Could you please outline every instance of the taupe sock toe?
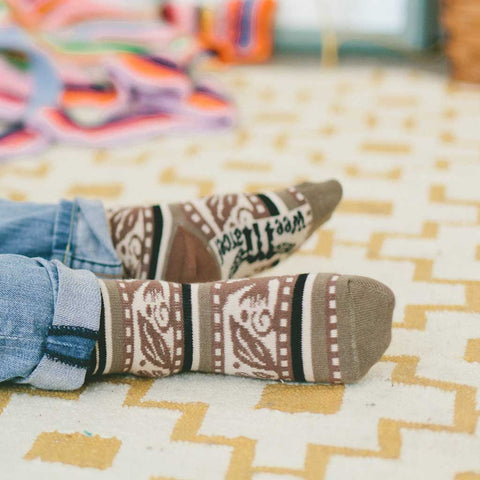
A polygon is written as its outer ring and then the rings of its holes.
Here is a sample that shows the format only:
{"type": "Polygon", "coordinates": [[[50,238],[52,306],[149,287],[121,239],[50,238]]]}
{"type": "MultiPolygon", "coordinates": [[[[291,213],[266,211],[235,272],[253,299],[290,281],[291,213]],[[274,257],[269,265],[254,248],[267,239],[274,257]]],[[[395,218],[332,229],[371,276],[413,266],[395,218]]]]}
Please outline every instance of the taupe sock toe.
{"type": "Polygon", "coordinates": [[[365,375],[369,370],[381,357],[390,344],[392,319],[395,299],[391,290],[382,283],[370,278],[359,276],[344,276],[343,281],[343,292],[340,308],[341,316],[345,321],[345,335],[342,339],[341,351],[343,352],[344,363],[348,363],[352,367],[343,373],[343,382],[348,383],[357,381],[365,375]]]}
{"type": "Polygon", "coordinates": [[[342,186],[337,180],[330,180],[322,183],[305,182],[295,187],[306,198],[312,209],[312,218],[313,216],[312,229],[314,230],[329,219],[342,198],[342,186]]]}

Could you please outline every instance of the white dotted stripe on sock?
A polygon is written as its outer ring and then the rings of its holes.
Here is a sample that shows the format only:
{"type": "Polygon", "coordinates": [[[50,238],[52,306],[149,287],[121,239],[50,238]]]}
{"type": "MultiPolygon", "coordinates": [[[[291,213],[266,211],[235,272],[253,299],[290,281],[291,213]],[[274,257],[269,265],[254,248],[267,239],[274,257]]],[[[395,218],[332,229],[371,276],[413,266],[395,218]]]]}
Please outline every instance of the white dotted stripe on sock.
{"type": "Polygon", "coordinates": [[[280,293],[279,298],[280,309],[282,313],[279,324],[278,337],[278,344],[280,364],[280,379],[285,380],[291,380],[293,377],[293,372],[290,371],[289,367],[290,363],[288,358],[289,346],[288,337],[289,339],[289,330],[287,327],[289,324],[288,318],[291,318],[291,289],[285,284],[290,284],[294,282],[294,277],[286,277],[284,286],[279,289],[280,293]]]}
{"type": "MultiPolygon", "coordinates": [[[[214,358],[213,365],[214,372],[219,373],[223,373],[224,366],[223,345],[223,340],[222,315],[220,305],[220,297],[216,292],[213,296],[213,315],[214,321],[213,330],[214,334],[213,345],[213,354],[214,358]]],[[[214,283],[214,290],[220,290],[222,285],[221,283],[214,283]]]]}
{"type": "Polygon", "coordinates": [[[124,359],[123,372],[128,372],[132,366],[133,362],[133,332],[132,313],[131,311],[132,307],[132,303],[126,290],[126,281],[118,282],[118,286],[120,295],[123,301],[122,309],[124,318],[125,329],[124,336],[124,359]]]}
{"type": "Polygon", "coordinates": [[[306,204],[307,202],[305,196],[294,187],[292,186],[287,189],[288,192],[299,202],[300,206],[306,204]]]}
{"type": "Polygon", "coordinates": [[[327,282],[327,300],[326,305],[327,319],[326,323],[327,335],[327,355],[329,363],[329,374],[331,382],[337,384],[342,382],[339,357],[337,320],[336,299],[337,281],[340,276],[335,274],[331,276],[327,282]]]}
{"type": "Polygon", "coordinates": [[[183,306],[180,300],[181,287],[180,284],[172,283],[167,284],[171,291],[170,294],[173,299],[173,310],[175,313],[174,319],[175,318],[173,331],[174,331],[172,352],[173,356],[173,373],[180,372],[182,368],[184,351],[183,332],[183,327],[184,329],[182,312],[183,310],[183,306]]]}
{"type": "Polygon", "coordinates": [[[199,210],[191,203],[183,204],[183,209],[185,214],[196,227],[201,229],[204,235],[206,235],[208,241],[212,239],[215,235],[215,233],[212,229],[208,222],[199,210]]]}
{"type": "Polygon", "coordinates": [[[150,267],[152,250],[153,242],[153,232],[154,228],[153,209],[150,207],[146,208],[142,208],[141,212],[143,212],[143,225],[144,243],[143,256],[141,260],[141,267],[136,278],[141,279],[147,279],[148,277],[150,267]]]}

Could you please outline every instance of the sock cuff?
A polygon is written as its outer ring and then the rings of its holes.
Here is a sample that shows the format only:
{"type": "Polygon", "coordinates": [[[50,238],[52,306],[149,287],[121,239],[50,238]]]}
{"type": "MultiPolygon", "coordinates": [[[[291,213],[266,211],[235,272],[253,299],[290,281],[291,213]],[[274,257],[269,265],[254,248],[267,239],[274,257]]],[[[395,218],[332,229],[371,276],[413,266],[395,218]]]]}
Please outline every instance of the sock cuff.
{"type": "Polygon", "coordinates": [[[100,280],[103,309],[103,317],[100,327],[99,337],[92,360],[93,365],[92,375],[99,375],[111,373],[134,373],[138,375],[160,377],[190,370],[192,354],[191,335],[191,286],[161,281],[121,280],[100,280]]]}
{"type": "MultiPolygon", "coordinates": [[[[125,329],[128,323],[123,312],[123,304],[120,291],[115,280],[99,280],[102,301],[99,334],[99,338],[96,344],[92,357],[92,365],[91,374],[94,376],[112,373],[121,373],[125,371],[124,367],[125,361],[124,346],[126,334],[125,329]]],[[[133,326],[129,325],[130,329],[129,334],[133,326]]]]}
{"type": "Polygon", "coordinates": [[[112,241],[118,254],[122,259],[125,276],[131,278],[142,279],[155,278],[158,261],[160,245],[162,241],[164,220],[161,208],[157,206],[151,207],[126,207],[106,210],[112,241]]]}

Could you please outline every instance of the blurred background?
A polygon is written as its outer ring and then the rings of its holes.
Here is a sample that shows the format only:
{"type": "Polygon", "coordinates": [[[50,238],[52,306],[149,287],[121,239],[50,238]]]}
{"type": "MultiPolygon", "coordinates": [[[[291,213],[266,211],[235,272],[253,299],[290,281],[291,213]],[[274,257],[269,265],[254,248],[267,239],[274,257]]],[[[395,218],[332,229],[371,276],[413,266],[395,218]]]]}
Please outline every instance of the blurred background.
{"type": "Polygon", "coordinates": [[[480,82],[480,2],[476,0],[362,0],[236,0],[214,1],[109,0],[104,2],[64,0],[3,0],[0,5],[0,159],[40,151],[53,142],[66,142],[103,147],[160,134],[228,128],[237,121],[230,92],[215,84],[215,75],[205,75],[235,64],[253,64],[270,62],[317,63],[319,68],[332,68],[344,63],[400,63],[449,75],[452,79],[467,82],[480,82]]]}

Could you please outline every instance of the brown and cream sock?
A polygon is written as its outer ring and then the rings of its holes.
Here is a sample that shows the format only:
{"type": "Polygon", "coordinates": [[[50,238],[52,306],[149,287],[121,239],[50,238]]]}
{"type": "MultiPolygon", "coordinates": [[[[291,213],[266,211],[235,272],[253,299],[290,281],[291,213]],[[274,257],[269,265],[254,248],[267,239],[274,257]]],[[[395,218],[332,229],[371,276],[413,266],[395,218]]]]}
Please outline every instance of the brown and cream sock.
{"type": "Polygon", "coordinates": [[[247,277],[273,266],[296,249],[322,224],[328,220],[341,198],[342,190],[339,182],[333,180],[322,183],[305,183],[277,192],[258,194],[238,194],[216,195],[181,203],[149,207],[117,208],[106,210],[114,246],[124,266],[125,278],[146,279],[158,279],[184,283],[213,281],[222,279],[247,277]]]}
{"type": "Polygon", "coordinates": [[[100,280],[103,302],[103,315],[99,337],[92,360],[92,374],[99,375],[113,373],[131,373],[136,375],[162,377],[185,371],[210,372],[276,380],[339,383],[349,383],[360,379],[381,356],[390,343],[394,295],[384,284],[365,277],[330,274],[302,274],[297,275],[236,280],[198,284],[180,284],[163,281],[119,280],[100,280]]]}

